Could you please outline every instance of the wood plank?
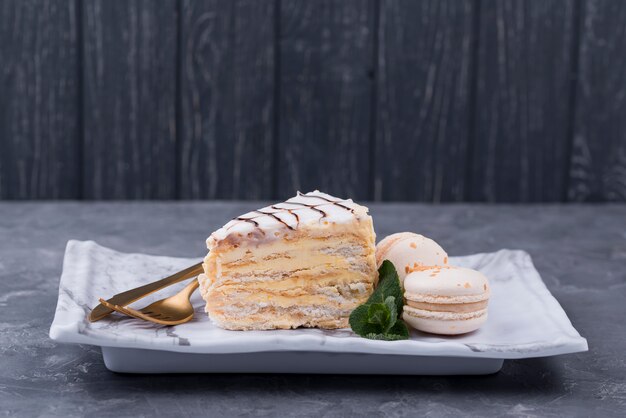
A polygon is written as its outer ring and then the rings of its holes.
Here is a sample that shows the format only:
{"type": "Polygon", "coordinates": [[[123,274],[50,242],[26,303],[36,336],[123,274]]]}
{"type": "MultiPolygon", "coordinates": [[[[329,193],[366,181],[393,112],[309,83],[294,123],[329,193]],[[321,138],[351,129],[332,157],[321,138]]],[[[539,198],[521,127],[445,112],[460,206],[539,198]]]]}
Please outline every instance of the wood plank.
{"type": "Polygon", "coordinates": [[[0,199],[45,199],[74,198],[78,196],[78,143],[79,139],[77,106],[77,36],[76,5],[74,1],[56,0],[36,1],[32,0],[20,1],[0,2],[0,199]]]}
{"type": "Polygon", "coordinates": [[[574,26],[574,1],[551,0],[538,2],[529,2],[513,0],[488,0],[481,3],[477,85],[477,98],[475,108],[475,136],[473,146],[470,199],[475,201],[512,202],[561,201],[564,195],[569,149],[568,127],[570,120],[572,49],[574,26]]]}
{"type": "Polygon", "coordinates": [[[622,1],[593,1],[585,2],[581,32],[581,45],[577,86],[574,138],[568,194],[569,201],[626,201],[626,23],[626,3],[622,1]]]}
{"type": "Polygon", "coordinates": [[[183,3],[181,34],[181,103],[182,119],[179,162],[181,196],[188,199],[207,198],[268,199],[271,194],[273,167],[274,105],[274,51],[275,3],[269,0],[205,1],[185,1],[183,3]]]}
{"type": "Polygon", "coordinates": [[[296,190],[307,192],[316,188],[342,197],[348,196],[361,200],[369,197],[369,182],[370,104],[373,83],[371,77],[374,46],[374,5],[373,1],[327,0],[312,2],[285,0],[280,3],[280,115],[278,159],[277,197],[284,198],[294,195],[296,190]]]}
{"type": "Polygon", "coordinates": [[[473,44],[472,22],[475,11],[472,1],[381,1],[378,61],[377,124],[374,185],[376,200],[460,201],[464,199],[470,100],[470,81],[473,57],[471,48],[473,44]]]}
{"type": "Polygon", "coordinates": [[[83,5],[84,37],[84,133],[85,140],[84,181],[84,194],[87,198],[102,199],[175,198],[176,110],[176,0],[151,1],[146,0],[111,1],[103,0],[86,0],[83,5]]]}

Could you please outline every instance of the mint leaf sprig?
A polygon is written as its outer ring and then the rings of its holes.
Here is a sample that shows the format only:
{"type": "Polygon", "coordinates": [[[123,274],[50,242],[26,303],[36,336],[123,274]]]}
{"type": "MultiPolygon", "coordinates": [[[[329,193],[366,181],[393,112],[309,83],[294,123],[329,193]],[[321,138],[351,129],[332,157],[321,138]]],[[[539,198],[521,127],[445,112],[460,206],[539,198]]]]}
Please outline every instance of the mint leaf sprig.
{"type": "Polygon", "coordinates": [[[403,310],[404,301],[398,275],[394,265],[386,259],[381,265],[378,271],[379,275],[379,284],[366,303],[356,308],[349,317],[349,323],[353,331],[360,336],[368,339],[393,341],[394,340],[404,340],[409,338],[409,332],[403,321],[399,319],[403,310]]]}

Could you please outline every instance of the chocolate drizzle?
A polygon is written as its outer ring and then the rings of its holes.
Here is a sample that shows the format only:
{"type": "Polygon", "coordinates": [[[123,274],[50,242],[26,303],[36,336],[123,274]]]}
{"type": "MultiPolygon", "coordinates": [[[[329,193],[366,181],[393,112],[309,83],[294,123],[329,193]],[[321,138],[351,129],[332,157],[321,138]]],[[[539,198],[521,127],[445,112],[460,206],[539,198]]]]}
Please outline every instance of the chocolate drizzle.
{"type": "Polygon", "coordinates": [[[259,227],[258,221],[257,223],[254,219],[255,218],[248,218],[236,217],[238,218],[233,218],[236,220],[248,222],[252,223],[257,227],[259,227]]]}
{"type": "Polygon", "coordinates": [[[267,215],[270,216],[275,219],[289,228],[289,229],[294,230],[294,228],[285,222],[280,218],[273,213],[269,212],[264,212],[261,210],[256,210],[253,212],[259,213],[263,215],[267,215]]]}
{"type": "Polygon", "coordinates": [[[301,206],[306,207],[319,213],[322,215],[320,219],[321,219],[327,216],[327,213],[313,205],[297,202],[285,202],[286,204],[297,205],[301,206]]]}
{"type": "Polygon", "coordinates": [[[310,196],[302,193],[298,191],[297,194],[298,196],[308,198],[316,198],[320,199],[347,210],[351,212],[352,213],[354,213],[354,209],[346,206],[340,203],[341,200],[335,201],[318,195],[314,196],[310,196]]]}
{"type": "MultiPolygon", "coordinates": [[[[291,230],[295,230],[300,225],[300,217],[295,211],[299,209],[293,208],[283,207],[283,205],[290,205],[303,207],[319,213],[321,215],[319,221],[329,216],[327,212],[317,207],[330,204],[348,211],[354,213],[355,209],[342,204],[342,200],[333,200],[323,196],[317,195],[309,195],[298,192],[297,195],[300,198],[315,198],[323,201],[323,203],[309,203],[286,201],[269,207],[277,212],[265,211],[261,209],[250,212],[260,214],[256,216],[244,217],[245,215],[234,218],[233,221],[241,221],[253,224],[257,228],[265,235],[265,231],[255,219],[265,216],[268,216],[274,219],[291,230]],[[296,223],[296,228],[290,225],[275,214],[282,212],[286,212],[294,216],[296,223]]],[[[234,223],[225,228],[226,232],[238,223],[234,223]]]]}
{"type": "MultiPolygon", "coordinates": [[[[255,227],[259,227],[259,223],[255,219],[261,216],[269,216],[275,219],[279,222],[283,224],[290,229],[294,231],[294,228],[285,222],[273,213],[269,212],[264,212],[261,210],[252,211],[261,215],[257,216],[248,218],[238,217],[233,219],[235,220],[249,222],[255,225],[255,227]]],[[[232,225],[225,229],[229,230],[231,228],[236,225],[232,225]]],[[[296,216],[296,219],[298,219],[298,215],[291,213],[296,216]]]]}
{"type": "Polygon", "coordinates": [[[271,207],[272,209],[284,211],[285,210],[296,218],[297,225],[300,221],[299,215],[296,213],[292,212],[292,209],[284,208],[277,207],[276,205],[272,205],[271,207]]]}

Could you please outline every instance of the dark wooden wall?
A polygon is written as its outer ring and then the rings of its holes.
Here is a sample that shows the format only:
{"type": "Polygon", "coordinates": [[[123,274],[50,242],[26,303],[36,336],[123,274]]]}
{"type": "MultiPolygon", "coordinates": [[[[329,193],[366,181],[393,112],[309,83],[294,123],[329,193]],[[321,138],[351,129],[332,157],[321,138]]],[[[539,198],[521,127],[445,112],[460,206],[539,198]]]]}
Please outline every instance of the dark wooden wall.
{"type": "Polygon", "coordinates": [[[619,0],[205,0],[0,0],[0,199],[280,199],[314,188],[362,200],[527,202],[626,201],[626,2],[619,0]]]}

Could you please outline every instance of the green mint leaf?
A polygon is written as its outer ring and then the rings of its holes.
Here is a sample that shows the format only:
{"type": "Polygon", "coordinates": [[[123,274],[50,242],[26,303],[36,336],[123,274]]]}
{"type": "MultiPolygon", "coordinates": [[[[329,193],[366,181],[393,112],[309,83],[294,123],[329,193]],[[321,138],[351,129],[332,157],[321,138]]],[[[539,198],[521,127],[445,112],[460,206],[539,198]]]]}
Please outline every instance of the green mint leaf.
{"type": "Polygon", "coordinates": [[[377,333],[371,332],[360,336],[370,339],[375,340],[395,341],[400,340],[405,340],[409,338],[409,332],[407,327],[405,323],[401,321],[397,321],[391,329],[384,333],[377,333]]]}
{"type": "Polygon", "coordinates": [[[388,296],[385,300],[385,305],[390,313],[387,326],[385,328],[385,333],[389,331],[393,326],[396,322],[398,317],[398,310],[395,302],[396,298],[393,296],[388,296]]]}
{"type": "Polygon", "coordinates": [[[379,282],[377,287],[366,303],[385,303],[386,298],[390,296],[394,297],[396,301],[397,316],[401,315],[403,304],[403,293],[397,272],[393,264],[388,260],[384,260],[379,269],[379,282]]]}
{"type": "Polygon", "coordinates": [[[396,305],[397,311],[397,315],[400,316],[402,311],[403,303],[403,294],[398,275],[394,265],[388,260],[384,260],[379,269],[379,284],[366,303],[384,303],[386,298],[389,296],[393,296],[397,302],[396,305]]]}
{"type": "Polygon", "coordinates": [[[362,337],[377,340],[397,340],[408,339],[409,335],[407,327],[399,318],[402,312],[404,299],[396,269],[390,261],[384,260],[378,271],[379,275],[379,284],[366,303],[356,308],[350,315],[349,322],[353,331],[362,337]]]}
{"type": "Polygon", "coordinates": [[[369,333],[365,335],[363,335],[361,336],[368,339],[377,340],[386,340],[385,334],[377,333],[369,333]]]}
{"type": "Polygon", "coordinates": [[[397,337],[400,337],[395,339],[408,339],[409,337],[409,331],[406,325],[403,321],[397,321],[390,329],[387,334],[399,336],[397,337]]]}
{"type": "Polygon", "coordinates": [[[363,304],[353,310],[349,318],[349,322],[350,326],[355,333],[361,336],[372,333],[376,334],[380,332],[380,328],[373,324],[369,323],[368,319],[368,315],[369,305],[363,304]]]}
{"type": "MultiPolygon", "coordinates": [[[[391,314],[389,307],[383,303],[377,303],[369,305],[368,313],[368,323],[378,325],[382,332],[386,331],[389,326],[391,314]]],[[[395,309],[395,305],[391,308],[395,309]]]]}

